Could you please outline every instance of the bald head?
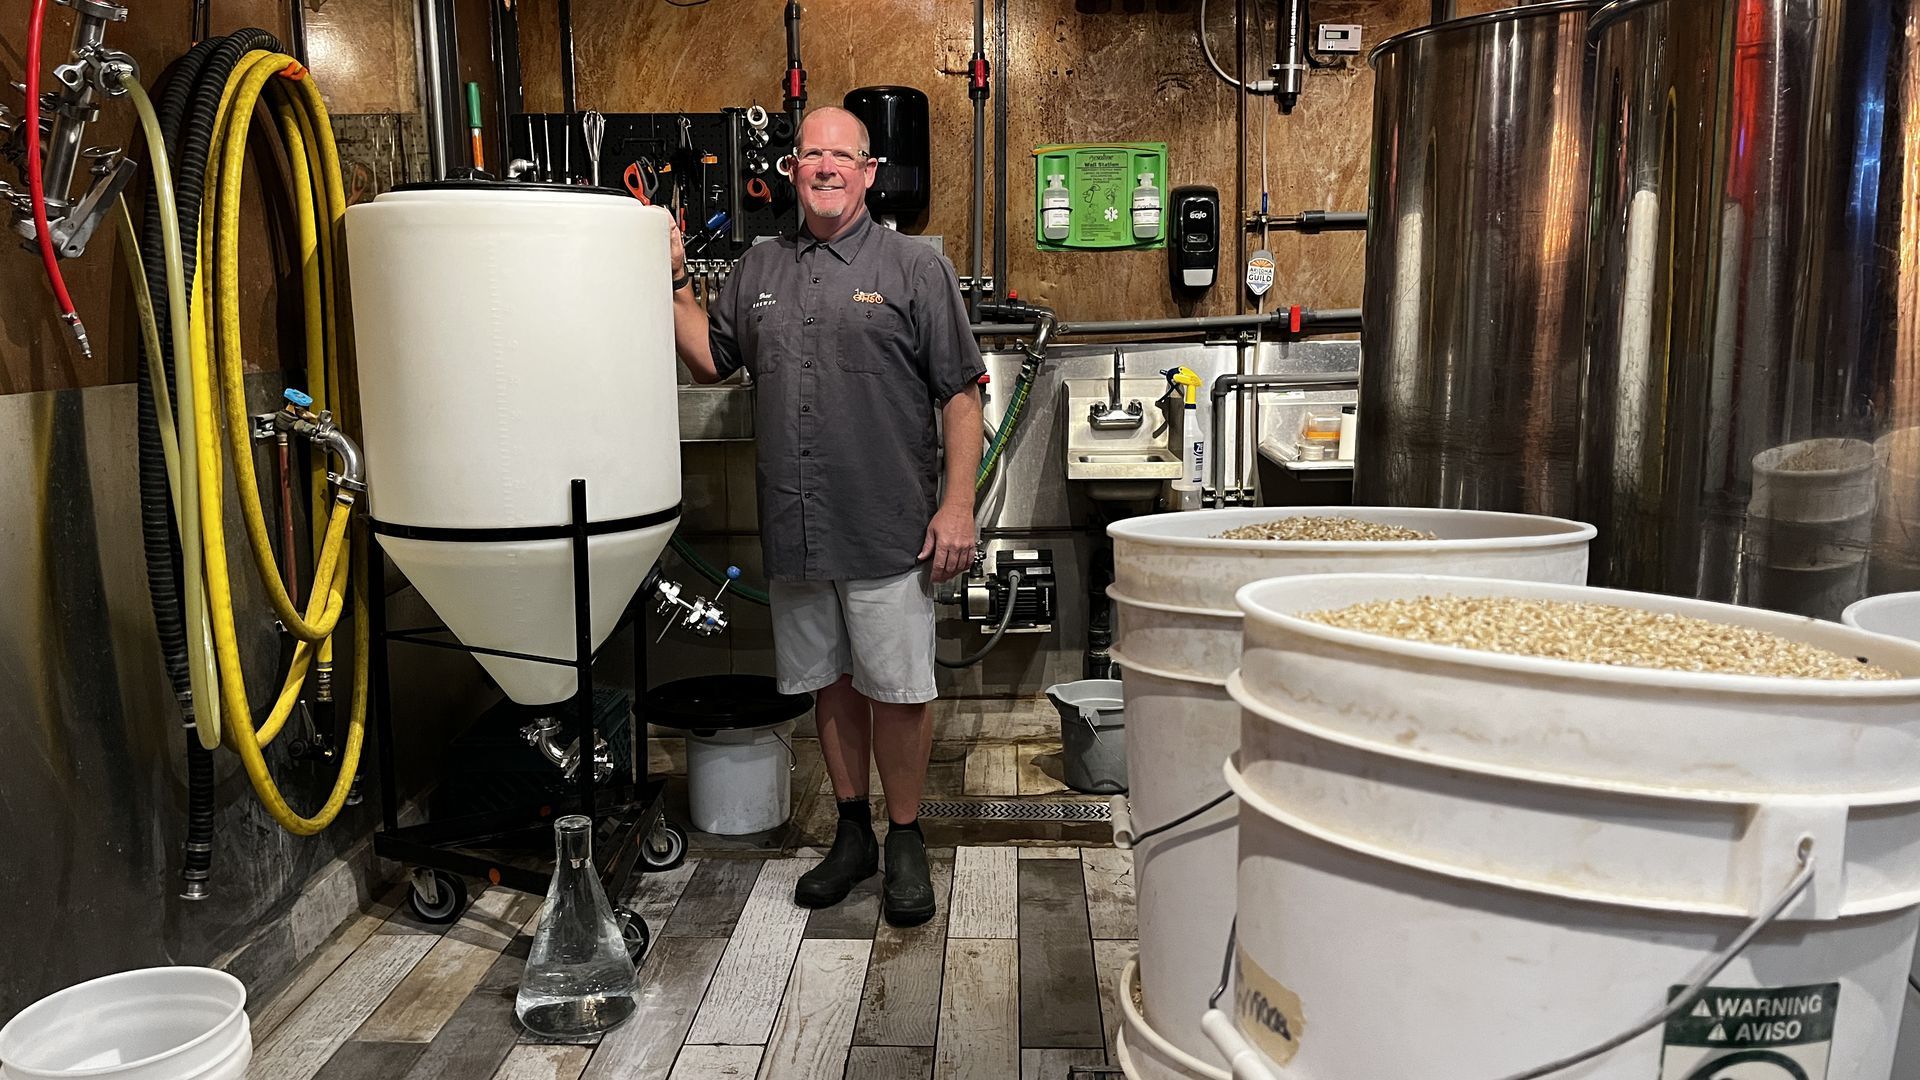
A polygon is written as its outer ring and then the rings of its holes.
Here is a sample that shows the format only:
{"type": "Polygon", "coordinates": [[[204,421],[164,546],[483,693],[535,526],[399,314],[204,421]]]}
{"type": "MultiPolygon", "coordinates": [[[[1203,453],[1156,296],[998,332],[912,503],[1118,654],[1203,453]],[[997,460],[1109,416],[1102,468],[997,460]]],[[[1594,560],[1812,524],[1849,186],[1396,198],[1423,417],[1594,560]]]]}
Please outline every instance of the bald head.
{"type": "Polygon", "coordinates": [[[857,222],[864,213],[864,195],[873,180],[878,164],[871,158],[868,132],[857,116],[842,107],[822,107],[806,114],[796,140],[796,166],[793,178],[811,234],[825,240],[857,222]]]}
{"type": "Polygon", "coordinates": [[[871,152],[870,137],[866,126],[855,114],[844,108],[836,106],[824,106],[809,111],[803,119],[796,142],[800,147],[853,147],[865,152],[871,152]]]}

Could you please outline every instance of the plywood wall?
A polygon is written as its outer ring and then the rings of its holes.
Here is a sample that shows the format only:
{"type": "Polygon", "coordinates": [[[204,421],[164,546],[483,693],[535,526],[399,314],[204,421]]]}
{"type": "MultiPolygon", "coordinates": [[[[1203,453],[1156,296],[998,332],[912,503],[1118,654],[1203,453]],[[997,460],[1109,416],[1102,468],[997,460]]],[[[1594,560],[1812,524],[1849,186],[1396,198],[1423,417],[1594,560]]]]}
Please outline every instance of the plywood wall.
{"type": "MultiPolygon", "coordinates": [[[[62,263],[69,287],[92,339],[94,358],[84,359],[61,324],[36,256],[8,238],[0,243],[0,394],[124,383],[136,378],[138,334],[117,239],[110,226],[104,227],[82,257],[62,263]]],[[[412,7],[406,0],[332,0],[319,6],[308,3],[309,57],[330,108],[339,114],[416,108],[412,7]]],[[[281,289],[293,270],[267,229],[261,198],[250,199],[242,254],[257,271],[243,284],[244,340],[251,367],[276,366],[298,347],[298,328],[286,315],[281,289]]],[[[129,21],[110,29],[108,43],[134,55],[148,84],[191,46],[189,0],[132,3],[129,21]]],[[[0,0],[0,99],[17,112],[21,99],[5,85],[23,78],[29,0],[0,0]]],[[[287,3],[274,0],[219,0],[211,9],[216,34],[256,25],[287,39],[287,3]]],[[[132,107],[118,100],[105,106],[102,121],[86,131],[88,145],[127,146],[133,129],[132,107]]],[[[43,46],[46,67],[65,59],[72,26],[71,9],[51,6],[43,46]]],[[[21,182],[9,165],[0,165],[0,181],[21,182]]],[[[264,180],[258,173],[248,175],[249,190],[258,193],[264,180]]],[[[144,145],[135,145],[133,157],[145,161],[144,145]]],[[[137,208],[139,179],[131,196],[137,208]]]]}
{"type": "MultiPolygon", "coordinates": [[[[1171,182],[1217,185],[1231,213],[1237,151],[1235,93],[1207,69],[1196,40],[1192,0],[1098,4],[1073,0],[1013,0],[1009,20],[1010,64],[996,75],[996,91],[1009,93],[1009,257],[1011,284],[1026,298],[1055,306],[1068,318],[1095,319],[1233,312],[1238,302],[1232,236],[1224,237],[1223,280],[1197,304],[1176,304],[1168,288],[1165,252],[1045,253],[1034,250],[1033,148],[1047,143],[1114,140],[1164,141],[1170,145],[1171,182]]],[[[606,111],[710,110],[756,102],[778,109],[785,47],[781,0],[711,0],[691,8],[654,0],[573,0],[579,107],[606,111]]],[[[811,104],[837,103],[847,90],[869,84],[905,84],[926,91],[932,102],[934,207],[916,230],[941,234],[963,274],[970,264],[971,112],[964,71],[972,49],[972,4],[965,0],[809,0],[801,33],[811,104]]],[[[1260,126],[1266,126],[1269,187],[1273,211],[1365,208],[1372,79],[1363,61],[1349,61],[1342,70],[1313,73],[1300,107],[1288,118],[1260,99],[1250,106],[1248,210],[1258,205],[1260,126]]],[[[1330,307],[1359,305],[1363,244],[1357,234],[1312,237],[1273,236],[1280,274],[1268,301],[1330,307]]],[[[555,0],[523,0],[519,9],[527,106],[533,112],[560,109],[555,0]]],[[[1428,0],[1323,0],[1312,7],[1316,22],[1359,22],[1371,43],[1424,21],[1428,0]]],[[[1230,68],[1234,54],[1233,1],[1211,0],[1207,15],[1216,54],[1230,68]]],[[[1272,46],[1257,32],[1251,46],[1263,69],[1272,46]]]]}

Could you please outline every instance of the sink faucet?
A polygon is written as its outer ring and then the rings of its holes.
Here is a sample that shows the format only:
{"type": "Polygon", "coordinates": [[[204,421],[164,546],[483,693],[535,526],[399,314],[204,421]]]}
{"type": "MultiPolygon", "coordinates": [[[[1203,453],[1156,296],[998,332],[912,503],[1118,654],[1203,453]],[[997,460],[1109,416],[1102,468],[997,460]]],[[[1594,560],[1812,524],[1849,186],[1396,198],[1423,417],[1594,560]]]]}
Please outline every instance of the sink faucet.
{"type": "Polygon", "coordinates": [[[1095,402],[1089,409],[1089,424],[1099,430],[1131,428],[1137,429],[1144,421],[1143,407],[1138,399],[1131,400],[1123,407],[1120,400],[1122,373],[1124,369],[1123,352],[1116,348],[1113,352],[1113,372],[1109,400],[1105,402],[1095,402]]]}

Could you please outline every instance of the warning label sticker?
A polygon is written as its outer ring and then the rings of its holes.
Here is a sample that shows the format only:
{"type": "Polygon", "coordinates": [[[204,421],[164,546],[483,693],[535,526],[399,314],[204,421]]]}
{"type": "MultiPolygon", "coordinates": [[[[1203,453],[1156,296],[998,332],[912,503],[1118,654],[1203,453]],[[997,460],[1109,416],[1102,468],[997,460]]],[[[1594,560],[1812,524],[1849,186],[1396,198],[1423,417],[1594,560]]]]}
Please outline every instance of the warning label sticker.
{"type": "MultiPolygon", "coordinates": [[[[1826,1080],[1840,986],[1838,982],[1808,986],[1760,989],[1708,988],[1691,1008],[1666,1023],[1660,1080],[1826,1080]]],[[[1669,1000],[1687,988],[1677,985],[1669,990],[1669,1000]]]]}

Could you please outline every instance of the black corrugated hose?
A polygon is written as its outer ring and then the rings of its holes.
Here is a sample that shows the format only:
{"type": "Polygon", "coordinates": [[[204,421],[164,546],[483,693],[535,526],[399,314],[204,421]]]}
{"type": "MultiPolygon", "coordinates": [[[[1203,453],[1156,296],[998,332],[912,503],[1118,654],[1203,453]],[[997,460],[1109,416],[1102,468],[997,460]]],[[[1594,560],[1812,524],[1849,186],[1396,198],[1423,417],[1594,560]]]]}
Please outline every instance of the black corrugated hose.
{"type": "MultiPolygon", "coordinates": [[[[139,366],[138,423],[141,518],[150,593],[166,672],[182,709],[187,750],[188,816],[182,863],[183,896],[200,900],[209,894],[215,810],[215,775],[211,751],[201,747],[195,729],[194,705],[188,689],[186,633],[180,588],[180,555],[161,445],[149,364],[139,366]]],[[[176,168],[176,199],[182,237],[196,238],[207,163],[220,100],[231,71],[248,51],[281,47],[266,30],[245,29],[227,37],[203,39],[169,68],[157,108],[162,134],[176,168]]],[[[143,201],[141,255],[159,326],[169,319],[163,243],[155,188],[150,183],[143,201]]],[[[198,244],[188,241],[181,252],[187,289],[190,295],[198,244]]],[[[162,334],[160,368],[170,378],[173,368],[170,336],[162,334]]]]}

